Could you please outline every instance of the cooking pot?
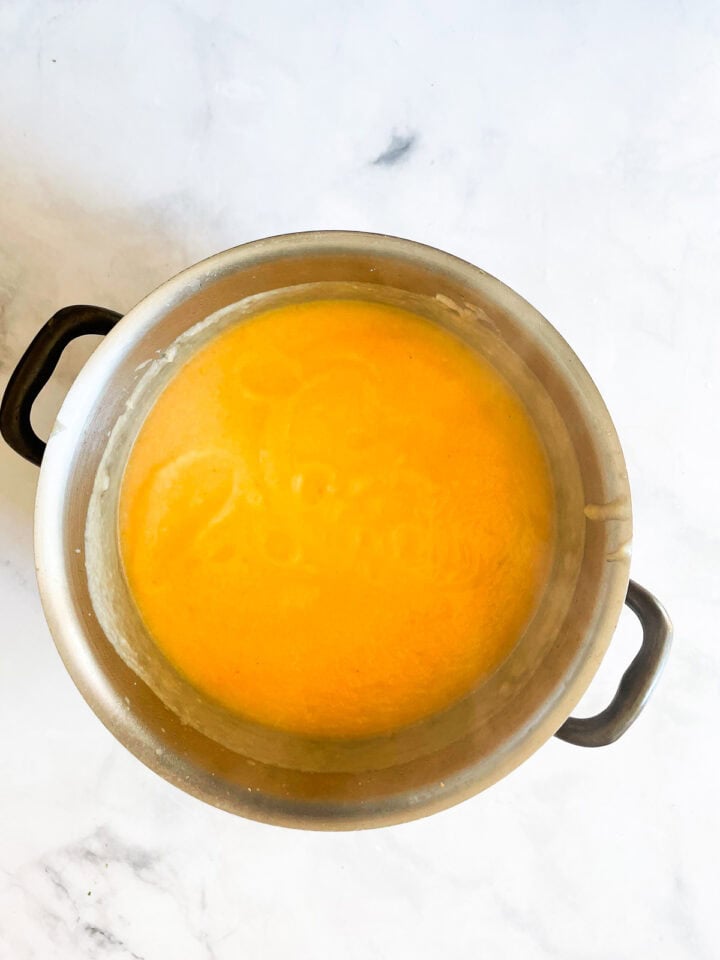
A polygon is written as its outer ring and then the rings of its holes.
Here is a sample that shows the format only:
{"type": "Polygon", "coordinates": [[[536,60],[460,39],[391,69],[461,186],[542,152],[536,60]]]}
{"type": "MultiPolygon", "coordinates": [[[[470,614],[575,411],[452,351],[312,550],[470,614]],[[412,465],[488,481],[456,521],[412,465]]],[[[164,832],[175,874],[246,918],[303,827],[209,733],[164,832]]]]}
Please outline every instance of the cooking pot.
{"type": "Polygon", "coordinates": [[[0,411],[0,430],[11,448],[41,467],[35,514],[36,565],[42,604],[59,653],[82,695],[113,735],[150,768],[186,792],[229,811],[264,822],[317,829],[345,829],[389,824],[424,816],[478,793],[511,771],[553,735],[580,746],[605,746],[620,737],[637,717],[658,678],[670,646],[672,626],[662,606],[647,590],[630,580],[631,502],[625,463],[611,418],[591,378],[558,332],[519,295],[477,267],[431,247],[393,237],[354,232],[311,232],[264,239],[220,253],[172,277],[124,316],[97,306],[70,306],[56,313],[37,334],[9,380],[0,411]],[[117,496],[124,463],[147,410],[185,355],[227,323],[280,303],[323,296],[347,296],[405,305],[447,328],[489,359],[524,401],[546,450],[557,497],[557,536],[553,571],[534,618],[504,664],[465,699],[438,716],[387,735],[363,740],[316,740],[261,728],[208,702],[175,673],[145,631],[123,577],[117,541],[117,496]],[[624,601],[642,624],[643,641],[609,706],[595,717],[568,717],[595,673],[611,639],[624,601]],[[69,390],[46,446],[30,427],[31,407],[69,341],[84,334],[107,334],[69,390]]]}

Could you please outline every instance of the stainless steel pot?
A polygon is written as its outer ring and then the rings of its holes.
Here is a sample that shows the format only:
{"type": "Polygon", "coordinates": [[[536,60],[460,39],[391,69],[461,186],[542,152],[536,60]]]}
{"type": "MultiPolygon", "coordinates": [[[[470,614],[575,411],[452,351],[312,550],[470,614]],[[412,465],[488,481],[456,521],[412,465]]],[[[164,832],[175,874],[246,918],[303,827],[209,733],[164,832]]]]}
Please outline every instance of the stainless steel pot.
{"type": "Polygon", "coordinates": [[[186,792],[234,813],[272,823],[319,829],[343,829],[383,825],[416,818],[452,805],[484,789],[515,768],[553,734],[580,746],[604,746],[621,736],[639,714],[663,666],[671,641],[671,623],[657,599],[629,579],[631,528],[630,494],[622,452],[611,419],[592,380],[564,340],[538,312],[502,283],[472,265],[430,247],[387,236],[345,232],[316,232],[275,237],[231,249],[189,268],[157,289],[124,316],[93,306],[67,307],[45,324],[20,361],[6,389],[0,412],[0,431],[14,450],[41,467],[35,518],[36,565],[43,606],[60,655],[83,696],[108,729],[145,764],[186,792]],[[157,390],[174,369],[175,340],[216,311],[241,301],[247,315],[276,302],[328,293],[405,304],[451,330],[490,359],[522,397],[542,438],[553,474],[558,504],[558,536],[554,571],[535,618],[504,665],[465,700],[443,714],[389,736],[363,741],[314,741],[255,727],[208,704],[175,674],[146,635],[129,596],[119,561],[115,514],[119,482],[130,445],[157,390]],[[568,718],[595,673],[608,646],[624,600],[641,619],[643,642],[606,711],[587,719],[568,718]],[[32,405],[69,341],[86,333],[108,334],[69,390],[46,447],[29,424],[32,405]],[[148,380],[147,363],[160,359],[166,373],[148,380]]]}

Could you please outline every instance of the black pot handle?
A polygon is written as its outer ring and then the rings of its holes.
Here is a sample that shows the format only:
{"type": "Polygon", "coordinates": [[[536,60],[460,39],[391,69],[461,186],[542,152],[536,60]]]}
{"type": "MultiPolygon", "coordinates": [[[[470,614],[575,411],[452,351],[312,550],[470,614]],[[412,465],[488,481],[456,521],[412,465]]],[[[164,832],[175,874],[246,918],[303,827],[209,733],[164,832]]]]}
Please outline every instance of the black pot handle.
{"type": "Polygon", "coordinates": [[[648,590],[631,580],[628,587],[626,603],[639,619],[642,626],[643,635],[641,647],[622,677],[617,691],[610,705],[596,716],[587,718],[569,718],[554,735],[571,744],[588,747],[596,747],[610,744],[623,735],[639,715],[661,673],[670,650],[672,638],[672,624],[662,604],[648,590]]]}
{"type": "Polygon", "coordinates": [[[66,346],[77,337],[90,334],[105,335],[116,325],[123,315],[105,308],[86,305],[76,305],[63,308],[51,317],[39,331],[26,350],[10,378],[0,405],[0,433],[11,448],[27,460],[39,466],[44,454],[46,443],[37,436],[32,427],[30,417],[33,404],[52,374],[66,346]]]}

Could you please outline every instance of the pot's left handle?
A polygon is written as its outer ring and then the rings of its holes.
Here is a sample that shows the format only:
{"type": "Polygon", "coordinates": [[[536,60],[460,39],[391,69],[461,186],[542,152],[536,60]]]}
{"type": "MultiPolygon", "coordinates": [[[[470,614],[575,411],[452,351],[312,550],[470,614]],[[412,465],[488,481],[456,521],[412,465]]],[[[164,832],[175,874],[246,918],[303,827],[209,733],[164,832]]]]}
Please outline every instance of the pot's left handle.
{"type": "Polygon", "coordinates": [[[66,346],[76,338],[85,335],[106,335],[123,316],[119,313],[105,308],[87,305],[75,305],[63,308],[51,317],[40,330],[27,348],[10,378],[0,405],[0,433],[11,448],[23,457],[36,465],[40,465],[47,444],[37,436],[31,424],[31,413],[34,402],[54,371],[66,346]]]}

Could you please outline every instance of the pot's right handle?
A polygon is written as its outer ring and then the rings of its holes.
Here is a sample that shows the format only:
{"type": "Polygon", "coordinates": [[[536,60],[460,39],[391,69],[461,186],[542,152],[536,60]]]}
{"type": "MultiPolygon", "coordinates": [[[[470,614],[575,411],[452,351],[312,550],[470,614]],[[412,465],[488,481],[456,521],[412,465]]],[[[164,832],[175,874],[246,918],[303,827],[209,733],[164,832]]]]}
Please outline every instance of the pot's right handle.
{"type": "Polygon", "coordinates": [[[672,624],[662,604],[648,590],[631,580],[629,584],[625,602],[636,615],[642,624],[643,637],[640,649],[622,677],[616,694],[609,706],[596,716],[587,718],[569,718],[554,735],[561,739],[579,746],[596,747],[610,744],[623,735],[636,719],[646,702],[663,668],[670,649],[672,637],[672,624]]]}
{"type": "Polygon", "coordinates": [[[0,433],[12,449],[27,460],[39,466],[47,444],[37,436],[31,424],[31,411],[35,401],[52,374],[66,346],[77,337],[90,334],[106,335],[123,316],[119,313],[102,307],[82,305],[64,307],[50,318],[39,331],[26,350],[10,378],[0,405],[0,433]]]}

